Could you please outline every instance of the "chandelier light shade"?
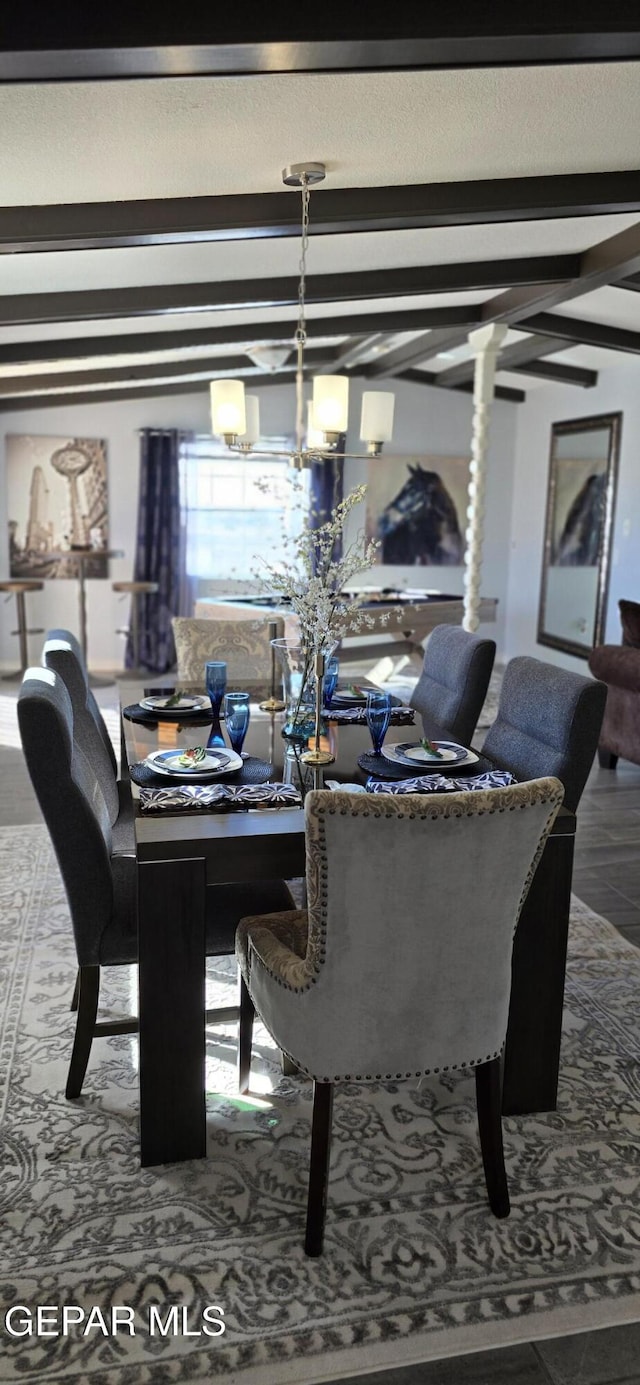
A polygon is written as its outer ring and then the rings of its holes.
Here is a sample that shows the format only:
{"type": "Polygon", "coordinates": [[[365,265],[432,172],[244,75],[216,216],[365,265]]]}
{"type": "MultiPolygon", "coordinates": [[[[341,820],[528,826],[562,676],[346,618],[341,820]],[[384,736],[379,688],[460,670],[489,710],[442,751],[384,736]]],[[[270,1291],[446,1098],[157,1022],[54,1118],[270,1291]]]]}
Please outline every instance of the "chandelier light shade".
{"type": "MultiPolygon", "coordinates": [[[[258,400],[256,396],[245,396],[243,380],[218,379],[211,383],[212,433],[222,436],[230,449],[246,455],[283,457],[301,468],[334,455],[339,438],[348,428],[349,381],[348,375],[321,374],[313,379],[313,400],[307,407],[307,425],[305,430],[304,372],[304,351],[307,340],[305,293],[307,252],[309,243],[309,208],[311,187],[325,178],[325,166],[319,163],[307,163],[286,167],[282,174],[285,186],[300,188],[302,203],[298,299],[299,306],[298,319],[292,345],[296,353],[296,377],[295,448],[286,451],[263,448],[260,444],[258,400]]],[[[384,444],[392,439],[394,396],[390,392],[366,391],[362,398],[361,440],[367,443],[367,453],[347,453],[342,455],[360,460],[379,455],[384,444]]],[[[253,363],[272,371],[285,361],[292,348],[278,345],[259,344],[246,350],[253,363]]]]}
{"type": "Polygon", "coordinates": [[[214,434],[222,435],[226,440],[233,439],[233,442],[246,431],[245,389],[242,381],[230,379],[220,379],[212,382],[210,388],[211,402],[212,430],[214,434]]]}
{"type": "Polygon", "coordinates": [[[313,416],[313,404],[310,399],[307,404],[306,448],[310,451],[321,451],[324,445],[324,437],[321,431],[315,427],[313,416]]]}
{"type": "Polygon", "coordinates": [[[259,398],[257,395],[245,394],[245,404],[246,426],[244,433],[238,434],[238,444],[244,448],[252,448],[258,443],[260,436],[259,398]]]}
{"type": "Polygon", "coordinates": [[[391,441],[392,437],[395,397],[393,393],[380,391],[364,391],[362,398],[362,405],[360,435],[361,440],[368,444],[368,451],[370,455],[379,455],[383,443],[391,441]]]}
{"type": "Polygon", "coordinates": [[[315,377],[313,383],[313,395],[312,414],[314,427],[322,432],[328,441],[335,441],[340,434],[346,432],[348,424],[349,381],[347,376],[327,374],[315,377]]]}

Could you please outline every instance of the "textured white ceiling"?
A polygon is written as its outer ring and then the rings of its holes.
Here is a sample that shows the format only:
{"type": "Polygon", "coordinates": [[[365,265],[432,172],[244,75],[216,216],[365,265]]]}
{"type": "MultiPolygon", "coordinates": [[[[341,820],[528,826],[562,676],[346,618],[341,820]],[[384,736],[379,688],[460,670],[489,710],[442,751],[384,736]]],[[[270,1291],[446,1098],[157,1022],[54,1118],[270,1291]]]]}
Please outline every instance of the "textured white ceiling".
{"type": "MultiPolygon", "coordinates": [[[[297,278],[300,247],[298,238],[200,243],[181,245],[10,255],[0,256],[0,294],[12,294],[173,283],[183,283],[286,276],[297,278]]],[[[311,239],[308,258],[309,283],[312,288],[314,273],[346,273],[352,271],[478,261],[579,252],[636,222],[638,213],[550,220],[326,236],[311,239]]]]}
{"type": "Polygon", "coordinates": [[[333,186],[464,180],[637,167],[640,148],[640,87],[637,63],[614,63],[487,70],[292,75],[64,84],[6,85],[0,89],[0,186],[5,204],[94,201],[278,190],[282,165],[307,159],[325,160],[333,186]]]}

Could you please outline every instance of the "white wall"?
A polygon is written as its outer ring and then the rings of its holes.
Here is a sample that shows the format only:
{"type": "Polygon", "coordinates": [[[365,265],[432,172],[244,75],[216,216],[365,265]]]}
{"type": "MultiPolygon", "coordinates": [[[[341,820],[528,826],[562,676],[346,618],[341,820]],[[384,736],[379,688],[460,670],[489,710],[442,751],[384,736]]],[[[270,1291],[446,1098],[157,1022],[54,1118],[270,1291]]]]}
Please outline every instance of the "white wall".
{"type": "Polygon", "coordinates": [[[587,674],[586,661],[538,644],[536,638],[543,545],[551,429],[554,422],[622,411],[622,428],[605,641],[615,644],[621,640],[617,602],[622,597],[640,601],[640,371],[635,358],[622,358],[619,368],[601,371],[597,387],[587,390],[551,385],[531,390],[526,403],[518,408],[516,454],[511,523],[511,552],[508,577],[506,652],[508,658],[525,653],[587,674]]]}
{"type": "MultiPolygon", "coordinates": [[[[8,553],[5,472],[5,437],[7,433],[98,437],[107,439],[110,528],[110,546],[123,549],[125,557],[111,562],[110,580],[125,580],[132,576],[138,492],[139,429],[146,427],[174,427],[206,432],[209,428],[208,396],[204,392],[166,397],[5,413],[0,424],[0,572],[8,575],[8,553]]],[[[394,381],[396,415],[394,443],[386,448],[405,455],[468,455],[471,432],[472,403],[469,395],[394,381]]],[[[517,413],[524,407],[498,401],[495,406],[491,432],[483,593],[500,599],[498,626],[487,626],[485,631],[497,637],[500,650],[504,641],[513,461],[517,413]]],[[[88,582],[89,657],[92,668],[116,668],[122,665],[123,641],[115,633],[116,627],[126,623],[128,605],[111,592],[110,581],[88,582]]],[[[46,583],[44,591],[27,598],[29,624],[46,628],[58,625],[78,631],[77,586],[73,581],[57,580],[46,583]]],[[[462,570],[454,567],[397,569],[380,566],[368,579],[390,585],[402,583],[462,592],[462,570]]],[[[291,432],[294,421],[293,386],[270,386],[260,391],[261,429],[265,436],[291,432]]],[[[5,668],[17,665],[17,640],[9,635],[14,626],[14,599],[0,606],[0,661],[5,668]]],[[[362,383],[353,381],[350,413],[355,425],[348,438],[348,448],[362,450],[358,436],[362,383]]],[[[345,471],[348,488],[366,479],[366,463],[349,462],[345,471]]],[[[37,660],[41,645],[40,636],[30,640],[30,656],[37,660]]],[[[384,456],[375,465],[384,465],[384,456]]]]}
{"type": "MultiPolygon", "coordinates": [[[[110,547],[124,550],[125,557],[110,562],[110,580],[92,580],[87,583],[87,614],[89,657],[93,669],[123,667],[124,640],[114,632],[128,622],[128,604],[111,591],[111,580],[127,580],[132,577],[137,513],[139,462],[139,429],[145,427],[174,427],[204,431],[208,426],[208,400],[206,394],[106,403],[42,409],[3,414],[0,423],[0,572],[8,576],[8,550],[5,469],[5,434],[35,434],[68,437],[106,438],[109,497],[110,547]]],[[[44,591],[27,596],[28,623],[33,627],[61,626],[79,632],[77,582],[58,578],[45,583],[44,591]]],[[[0,605],[0,657],[3,668],[18,667],[18,641],[9,634],[15,627],[15,599],[0,605]]],[[[38,663],[43,638],[35,635],[29,642],[30,657],[38,663]]]]}

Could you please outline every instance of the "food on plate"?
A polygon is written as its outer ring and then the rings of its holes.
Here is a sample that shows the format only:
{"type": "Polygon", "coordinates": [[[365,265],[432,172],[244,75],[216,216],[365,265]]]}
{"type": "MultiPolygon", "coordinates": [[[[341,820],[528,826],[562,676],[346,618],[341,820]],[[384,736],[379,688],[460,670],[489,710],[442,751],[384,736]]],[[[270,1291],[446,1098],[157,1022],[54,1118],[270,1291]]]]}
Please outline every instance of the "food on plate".
{"type": "Polygon", "coordinates": [[[442,759],[443,757],[441,752],[436,744],[425,737],[421,739],[420,744],[421,748],[431,756],[436,759],[442,759]]]}
{"type": "Polygon", "coordinates": [[[206,759],[207,752],[205,748],[200,746],[185,750],[178,758],[179,765],[188,768],[192,768],[196,766],[206,759]]]}

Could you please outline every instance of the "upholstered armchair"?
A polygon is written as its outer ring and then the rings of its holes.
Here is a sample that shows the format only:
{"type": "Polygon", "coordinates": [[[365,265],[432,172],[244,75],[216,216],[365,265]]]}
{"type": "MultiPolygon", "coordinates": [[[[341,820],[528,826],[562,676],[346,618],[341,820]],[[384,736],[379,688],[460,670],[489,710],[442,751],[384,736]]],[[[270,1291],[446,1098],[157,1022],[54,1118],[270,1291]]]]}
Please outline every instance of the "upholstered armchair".
{"type": "Polygon", "coordinates": [[[253,619],[221,620],[211,618],[173,617],[172,624],[176,648],[179,682],[187,684],[204,684],[205,663],[209,660],[221,660],[227,663],[227,689],[237,687],[250,691],[256,699],[269,696],[271,665],[270,625],[276,624],[276,637],[282,637],[284,627],[282,620],[253,619]]]}
{"type": "Polygon", "coordinates": [[[640,765],[640,603],[620,600],[619,607],[622,630],[622,646],[608,645],[596,647],[589,657],[589,666],[592,673],[606,684],[608,690],[598,749],[599,763],[604,768],[615,768],[619,757],[640,765]]]}
{"type": "Polygon", "coordinates": [[[335,1083],[415,1080],[424,1074],[469,1067],[475,1068],[480,1140],[490,1207],[498,1218],[510,1213],[501,1130],[501,1058],[507,1030],[513,939],[522,903],[563,795],[562,784],[551,777],[502,789],[437,796],[381,796],[322,790],[309,793],[305,803],[308,909],[242,920],[236,936],[236,953],[242,976],[239,1063],[239,1090],[248,1087],[254,1006],[284,1053],[315,1082],[305,1250],[312,1257],[321,1254],[328,1179],[333,1091],[335,1083]]]}
{"type": "Polygon", "coordinates": [[[520,780],[553,774],[562,782],[565,792],[564,806],[571,812],[576,811],[596,753],[607,693],[605,684],[528,656],[519,656],[510,661],[504,673],[497,716],[484,741],[482,753],[495,767],[509,770],[520,780]]]}
{"type": "MultiPolygon", "coordinates": [[[[118,850],[109,804],[88,754],[74,734],[73,704],[62,678],[51,667],[27,669],[18,698],[18,722],[27,767],[54,848],[68,900],[78,965],[77,1020],[66,1089],[67,1099],[80,1096],[94,1036],[137,1032],[137,1019],[96,1022],[101,967],[137,962],[137,866],[133,841],[126,850],[118,850]]],[[[291,908],[292,898],[283,881],[269,881],[243,885],[228,884],[208,887],[206,947],[209,955],[233,953],[236,925],[247,912],[291,908]]]]}
{"type": "Polygon", "coordinates": [[[495,657],[496,645],[493,640],[480,638],[456,626],[442,625],[434,628],[427,641],[422,672],[410,699],[410,705],[421,714],[426,735],[434,728],[445,729],[452,738],[466,746],[470,745],[486,695],[495,657]]]}

